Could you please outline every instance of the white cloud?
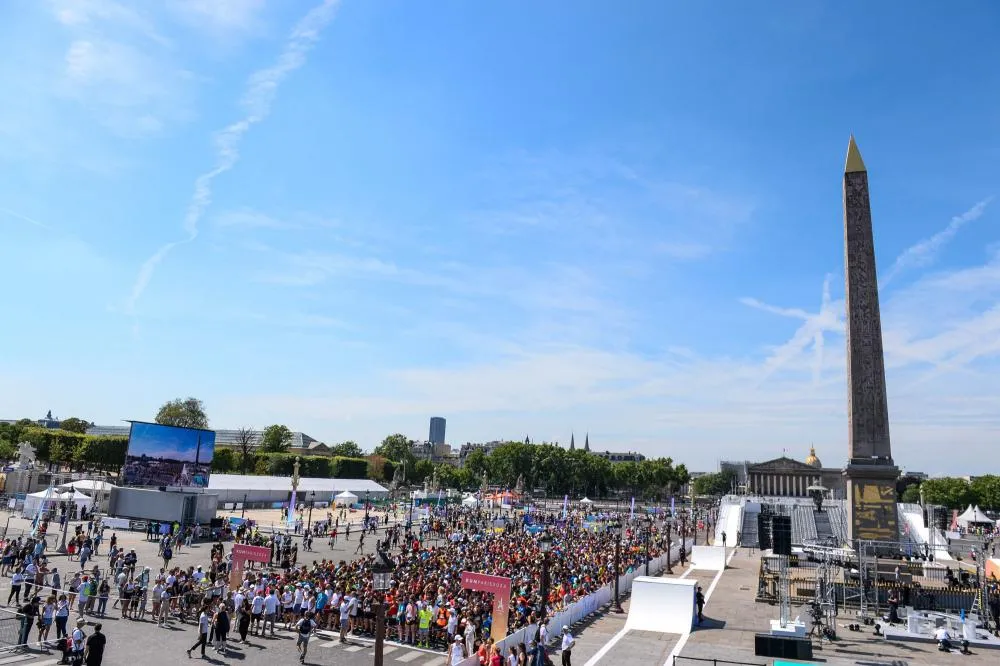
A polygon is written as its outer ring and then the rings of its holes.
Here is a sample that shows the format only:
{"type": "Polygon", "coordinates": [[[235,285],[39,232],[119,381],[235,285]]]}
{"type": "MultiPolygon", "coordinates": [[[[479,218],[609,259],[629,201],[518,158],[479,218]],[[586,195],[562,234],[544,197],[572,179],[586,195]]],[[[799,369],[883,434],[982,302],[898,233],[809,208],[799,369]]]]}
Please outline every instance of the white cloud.
{"type": "Polygon", "coordinates": [[[183,229],[187,235],[185,239],[167,244],[158,249],[141,267],[126,305],[128,313],[134,313],[135,306],[150,281],[157,266],[177,244],[193,242],[199,234],[199,224],[212,199],[212,184],[214,179],[233,168],[238,161],[240,143],[249,129],[266,118],[278,88],[286,77],[305,63],[306,56],[318,40],[322,30],[333,18],[339,0],[325,0],[304,16],[293,29],[275,65],[251,74],[242,102],[248,113],[244,118],[229,125],[215,135],[216,166],[196,179],[193,195],[183,222],[183,229]]]}
{"type": "Polygon", "coordinates": [[[908,248],[900,254],[881,282],[882,286],[886,284],[899,274],[907,269],[925,267],[930,265],[936,260],[939,253],[947,243],[951,241],[961,228],[968,223],[977,219],[982,216],[988,204],[992,201],[992,196],[977,203],[971,208],[963,213],[952,218],[946,227],[932,236],[921,241],[908,248]]]}
{"type": "Polygon", "coordinates": [[[168,7],[176,16],[188,23],[201,29],[228,33],[254,31],[261,27],[260,14],[266,4],[264,0],[169,0],[168,7]]]}

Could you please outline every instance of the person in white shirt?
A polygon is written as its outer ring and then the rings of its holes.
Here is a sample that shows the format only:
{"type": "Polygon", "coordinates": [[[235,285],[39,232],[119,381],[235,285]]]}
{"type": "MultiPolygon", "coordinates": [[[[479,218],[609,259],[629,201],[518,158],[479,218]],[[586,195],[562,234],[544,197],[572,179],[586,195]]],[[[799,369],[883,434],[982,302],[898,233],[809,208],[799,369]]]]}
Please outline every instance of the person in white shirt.
{"type": "Polygon", "coordinates": [[[263,633],[263,626],[261,622],[265,605],[265,598],[262,591],[258,591],[251,602],[251,634],[263,633]]]}
{"type": "Polygon", "coordinates": [[[935,638],[938,642],[939,650],[949,652],[952,647],[950,634],[945,626],[941,626],[935,633],[935,638]]]}
{"type": "Polygon", "coordinates": [[[449,666],[458,666],[465,658],[465,651],[463,647],[462,638],[456,635],[449,650],[450,657],[449,666]]]}
{"type": "Polygon", "coordinates": [[[77,619],[76,626],[71,637],[72,655],[72,663],[77,664],[82,664],[83,656],[85,645],[85,636],[83,628],[87,622],[83,617],[77,619]]]}
{"type": "Polygon", "coordinates": [[[347,643],[347,638],[346,638],[350,622],[350,604],[347,598],[345,596],[341,602],[339,607],[340,625],[340,643],[347,643]]]}
{"type": "Polygon", "coordinates": [[[206,610],[203,609],[199,617],[198,624],[198,638],[195,644],[187,650],[187,655],[190,659],[192,651],[200,646],[201,652],[201,657],[205,658],[205,650],[210,629],[211,619],[206,610]]]}
{"type": "Polygon", "coordinates": [[[270,634],[273,638],[275,634],[275,623],[279,605],[279,601],[275,590],[272,590],[270,595],[264,599],[264,623],[261,632],[262,637],[269,626],[270,634]]]}
{"type": "Polygon", "coordinates": [[[192,574],[192,578],[198,583],[200,583],[204,579],[205,575],[203,571],[201,566],[198,566],[196,571],[192,574]]]}
{"type": "Polygon", "coordinates": [[[561,660],[562,666],[571,666],[571,651],[575,644],[575,640],[570,632],[568,627],[564,625],[562,628],[561,651],[561,660]]]}

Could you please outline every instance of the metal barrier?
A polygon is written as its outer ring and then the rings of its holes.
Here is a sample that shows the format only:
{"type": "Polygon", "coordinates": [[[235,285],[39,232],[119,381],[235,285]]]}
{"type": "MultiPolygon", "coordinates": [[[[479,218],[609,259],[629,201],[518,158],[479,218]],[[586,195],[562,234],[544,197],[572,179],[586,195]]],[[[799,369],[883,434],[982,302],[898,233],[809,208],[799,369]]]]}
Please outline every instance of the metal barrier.
{"type": "MultiPolygon", "coordinates": [[[[18,613],[9,609],[0,607],[0,650],[13,648],[22,644],[20,637],[22,622],[22,616],[18,613]]],[[[29,627],[29,633],[33,629],[29,627]]]]}
{"type": "Polygon", "coordinates": [[[682,665],[689,662],[704,663],[709,663],[714,666],[719,665],[752,666],[769,666],[765,663],[726,660],[722,659],[675,656],[673,660],[672,664],[677,665],[682,665]]]}

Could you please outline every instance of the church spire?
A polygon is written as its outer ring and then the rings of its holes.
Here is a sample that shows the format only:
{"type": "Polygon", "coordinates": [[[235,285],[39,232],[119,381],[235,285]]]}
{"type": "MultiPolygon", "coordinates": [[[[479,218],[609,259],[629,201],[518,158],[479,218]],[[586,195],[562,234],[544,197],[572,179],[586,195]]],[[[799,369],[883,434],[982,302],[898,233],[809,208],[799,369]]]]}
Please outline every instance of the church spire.
{"type": "Polygon", "coordinates": [[[569,447],[569,450],[575,450],[575,442],[574,435],[571,431],[571,439],[569,447]]]}
{"type": "Polygon", "coordinates": [[[585,442],[584,451],[589,452],[590,452],[589,441],[589,431],[585,436],[585,442]]]}

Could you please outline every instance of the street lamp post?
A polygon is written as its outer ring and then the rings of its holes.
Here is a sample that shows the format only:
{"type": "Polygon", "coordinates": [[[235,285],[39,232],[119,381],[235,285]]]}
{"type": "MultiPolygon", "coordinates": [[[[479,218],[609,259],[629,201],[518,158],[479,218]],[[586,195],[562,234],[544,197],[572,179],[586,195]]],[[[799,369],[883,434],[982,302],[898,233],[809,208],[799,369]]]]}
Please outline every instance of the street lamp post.
{"type": "Polygon", "coordinates": [[[549,553],[552,549],[553,543],[552,537],[546,531],[539,539],[539,549],[542,553],[541,601],[540,617],[543,621],[546,617],[547,605],[547,599],[549,595],[549,553]]]}
{"type": "Polygon", "coordinates": [[[620,568],[620,553],[622,526],[617,519],[607,526],[614,539],[615,548],[614,559],[615,566],[614,567],[614,611],[617,613],[624,613],[620,603],[619,592],[620,568]]]}
{"type": "Polygon", "coordinates": [[[242,503],[241,510],[241,518],[245,517],[246,504],[247,502],[248,497],[248,493],[245,493],[244,498],[244,502],[242,503]]]}
{"type": "Polygon", "coordinates": [[[365,491],[365,528],[367,528],[369,521],[370,494],[370,491],[365,491]]]}
{"type": "Polygon", "coordinates": [[[383,666],[383,647],[385,635],[385,591],[389,588],[391,573],[391,569],[383,564],[377,562],[373,568],[373,586],[376,592],[376,628],[374,666],[383,666]]]}
{"type": "Polygon", "coordinates": [[[311,491],[310,495],[310,499],[306,532],[309,533],[311,529],[311,517],[313,509],[315,502],[315,491],[311,491]]]}

